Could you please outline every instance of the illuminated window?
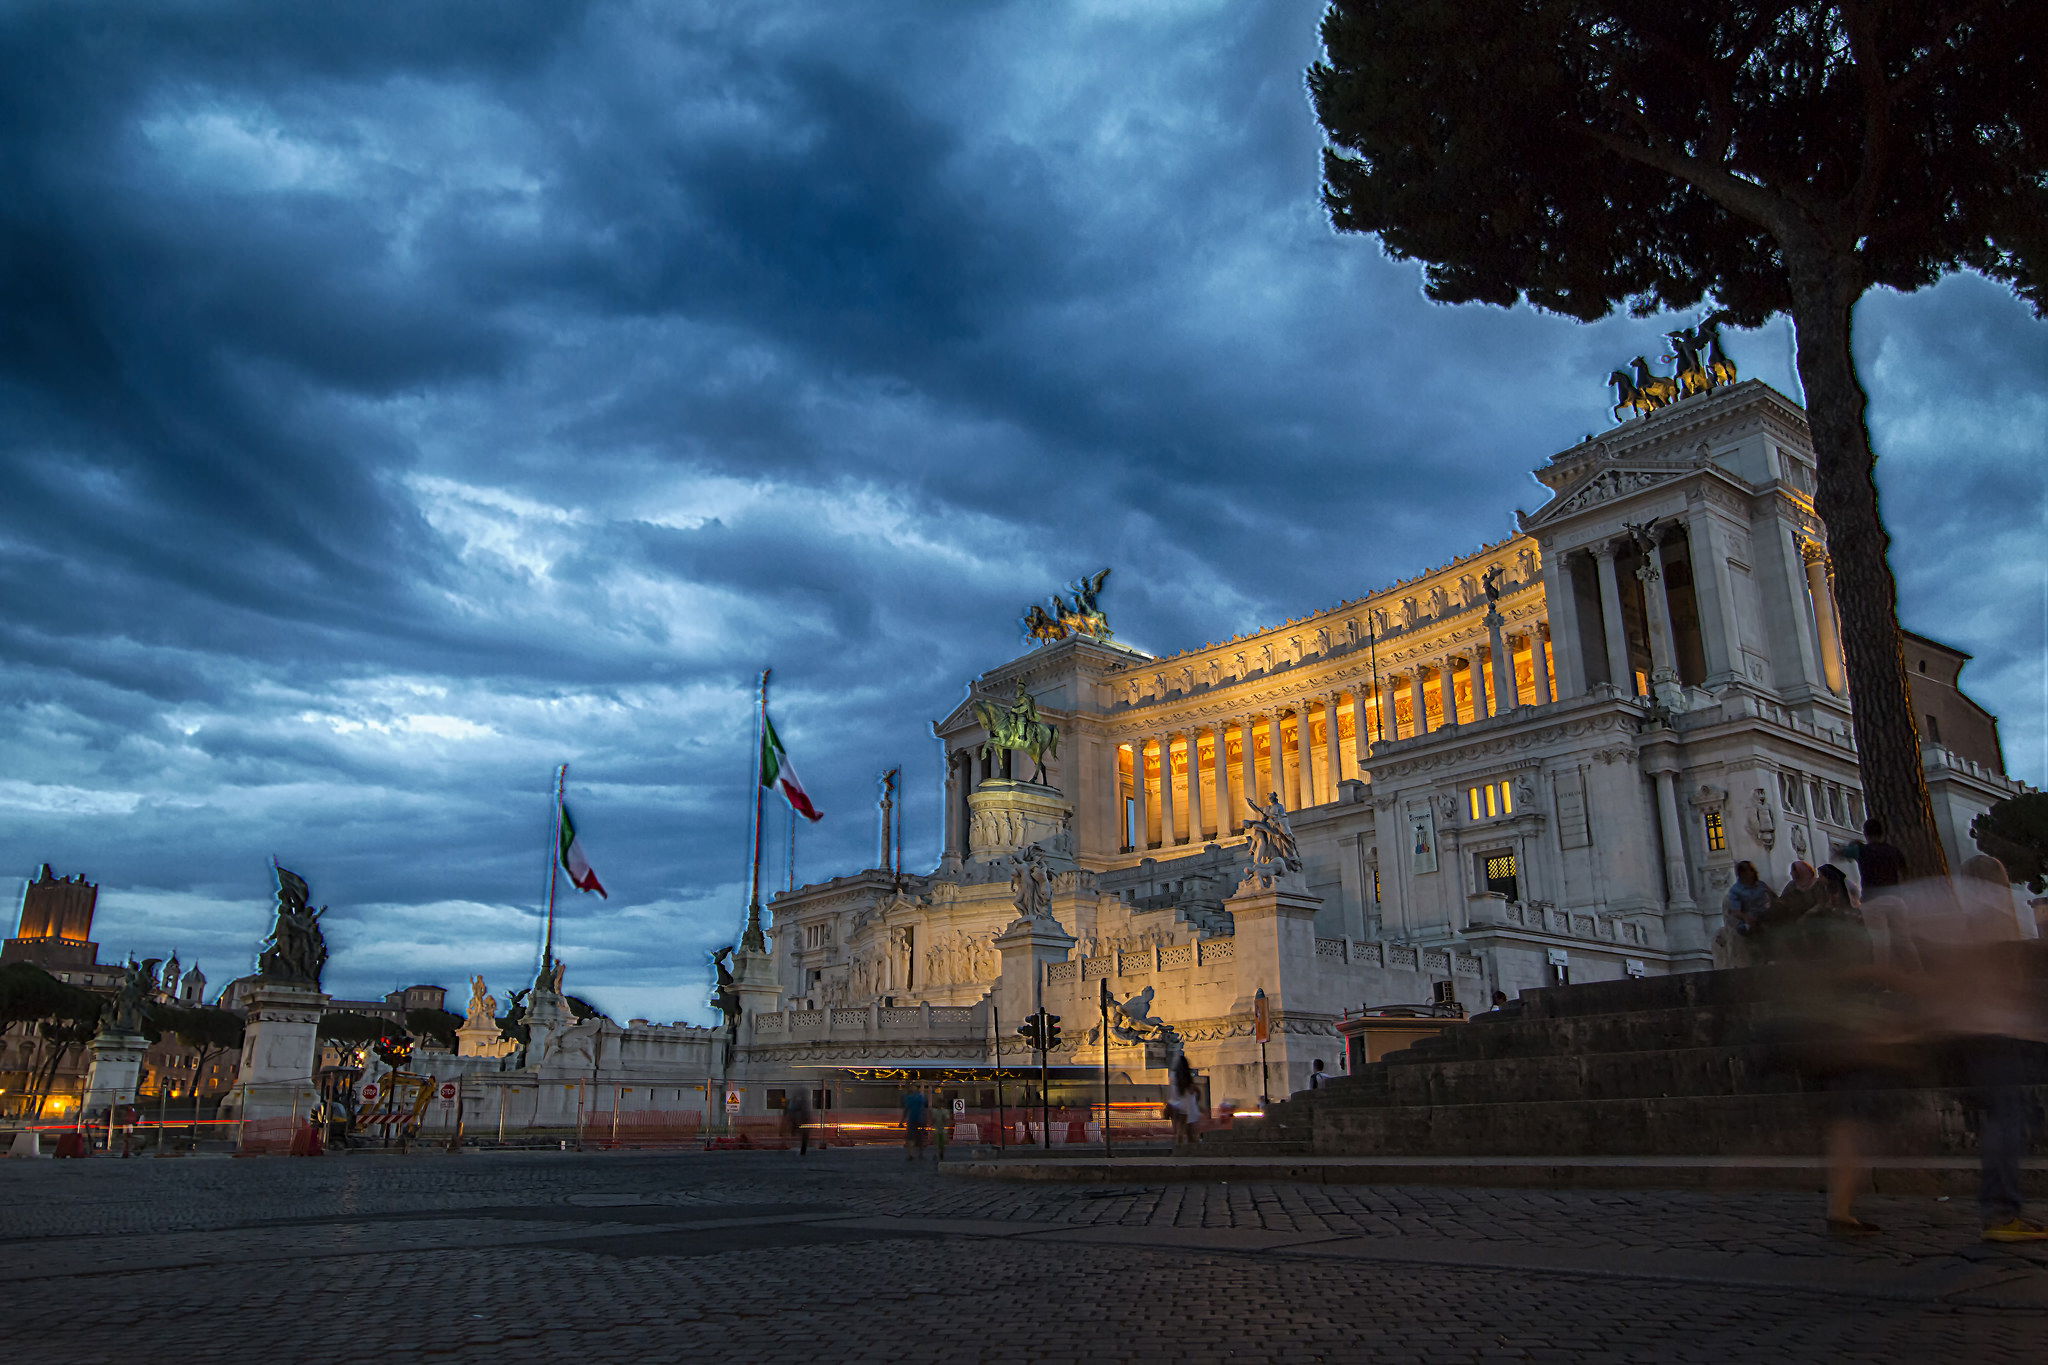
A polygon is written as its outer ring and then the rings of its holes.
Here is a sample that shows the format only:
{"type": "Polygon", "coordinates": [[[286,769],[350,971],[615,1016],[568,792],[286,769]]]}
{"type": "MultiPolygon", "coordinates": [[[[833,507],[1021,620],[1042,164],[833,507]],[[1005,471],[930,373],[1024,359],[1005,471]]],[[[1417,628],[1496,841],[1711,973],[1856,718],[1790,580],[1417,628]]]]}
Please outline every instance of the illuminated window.
{"type": "Polygon", "coordinates": [[[1708,811],[1704,817],[1706,844],[1709,851],[1725,851],[1727,847],[1725,829],[1720,812],[1708,811]]]}
{"type": "Polygon", "coordinates": [[[1471,820],[1475,821],[1513,813],[1512,786],[1507,780],[1468,788],[1468,806],[1471,820]]]}
{"type": "Polygon", "coordinates": [[[1513,852],[1500,851],[1478,855],[1479,869],[1484,888],[1488,892],[1501,895],[1509,900],[1519,900],[1518,867],[1513,852]]]}

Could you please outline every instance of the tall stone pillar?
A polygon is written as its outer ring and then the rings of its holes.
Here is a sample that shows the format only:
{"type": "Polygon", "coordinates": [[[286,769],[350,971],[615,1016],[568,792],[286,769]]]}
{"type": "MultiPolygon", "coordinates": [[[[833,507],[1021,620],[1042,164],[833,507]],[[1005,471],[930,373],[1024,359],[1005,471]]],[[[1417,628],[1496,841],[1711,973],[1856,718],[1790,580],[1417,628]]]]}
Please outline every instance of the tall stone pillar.
{"type": "Polygon", "coordinates": [[[1824,679],[1829,690],[1840,696],[1845,693],[1845,678],[1839,634],[1829,581],[1826,552],[1818,543],[1808,540],[1802,542],[1800,548],[1819,646],[1820,661],[1824,679]]]}
{"type": "Polygon", "coordinates": [[[1647,620],[1651,663],[1652,696],[1668,708],[1677,709],[1680,699],[1673,635],[1670,621],[1668,600],[1661,572],[1661,546],[1652,544],[1645,553],[1635,572],[1641,585],[1647,620]]]}
{"type": "Polygon", "coordinates": [[[1170,848],[1180,843],[1173,759],[1175,733],[1167,732],[1160,737],[1160,788],[1162,833],[1161,844],[1162,848],[1170,848]]]}
{"type": "Polygon", "coordinates": [[[1486,619],[1489,633],[1492,674],[1497,693],[1495,713],[1513,710],[1520,705],[1518,684],[1515,675],[1513,655],[1503,636],[1504,619],[1497,610],[1489,609],[1486,619]]]}
{"type": "MultiPolygon", "coordinates": [[[[755,1032],[761,1016],[779,1009],[781,1002],[781,988],[774,969],[773,943],[759,950],[739,949],[730,959],[734,979],[731,988],[739,1006],[742,1036],[749,1044],[757,1040],[755,1032]]],[[[574,1027],[573,1017],[568,1026],[574,1027]]]]}
{"type": "Polygon", "coordinates": [[[1132,847],[1136,851],[1142,852],[1150,846],[1150,804],[1147,753],[1148,740],[1141,737],[1132,742],[1134,810],[1132,847]]]}
{"type": "Polygon", "coordinates": [[[1399,738],[1397,709],[1398,687],[1394,676],[1390,675],[1382,682],[1380,705],[1380,740],[1391,741],[1399,738]]]}
{"type": "MultiPolygon", "coordinates": [[[[1239,721],[1242,740],[1239,792],[1241,799],[1236,807],[1240,811],[1248,810],[1245,802],[1260,802],[1265,794],[1259,789],[1256,758],[1256,717],[1248,715],[1239,721]]],[[[1239,815],[1240,826],[1245,817],[1239,815]]]]}
{"type": "Polygon", "coordinates": [[[1189,730],[1187,742],[1188,750],[1188,824],[1190,844],[1199,846],[1206,841],[1205,803],[1202,794],[1202,761],[1200,728],[1194,727],[1189,730]]]}
{"type": "Polygon", "coordinates": [[[1615,558],[1615,547],[1609,542],[1593,548],[1597,565],[1605,649],[1610,682],[1625,696],[1636,695],[1635,681],[1629,662],[1615,558]]]}
{"type": "Polygon", "coordinates": [[[964,749],[949,752],[946,770],[942,866],[950,870],[961,867],[966,857],[966,828],[967,824],[966,789],[968,782],[964,749]]]}
{"type": "MultiPolygon", "coordinates": [[[[1339,792],[1338,784],[1354,772],[1346,767],[1343,761],[1339,714],[1343,692],[1333,691],[1325,695],[1324,703],[1326,718],[1326,765],[1329,799],[1336,800],[1339,792]]],[[[1354,733],[1363,719],[1363,702],[1354,702],[1354,733]]]]}
{"type": "Polygon", "coordinates": [[[1584,661],[1584,647],[1576,594],[1576,580],[1571,556],[1545,557],[1543,567],[1547,609],[1555,626],[1550,632],[1556,676],[1556,697],[1568,699],[1582,695],[1587,689],[1584,661]]]}
{"type": "Polygon", "coordinates": [[[1234,831],[1239,801],[1234,798],[1228,743],[1229,721],[1218,721],[1215,727],[1216,836],[1219,840],[1229,837],[1234,831]]]}
{"type": "Polygon", "coordinates": [[[1297,785],[1300,807],[1305,808],[1319,804],[1317,773],[1318,764],[1315,758],[1312,730],[1312,702],[1305,698],[1297,707],[1297,732],[1296,753],[1297,785]]]}
{"type": "Polygon", "coordinates": [[[1678,804],[1675,795],[1675,769],[1661,766],[1652,773],[1656,788],[1667,889],[1667,901],[1671,909],[1688,911],[1697,907],[1692,897],[1678,804]]]}
{"type": "Polygon", "coordinates": [[[1742,677],[1734,615],[1735,589],[1720,526],[1712,512],[1703,508],[1688,517],[1686,527],[1705,670],[1704,687],[1715,691],[1742,677]]]}
{"type": "Polygon", "coordinates": [[[1262,804],[1268,794],[1276,795],[1284,806],[1292,807],[1288,797],[1284,743],[1280,710],[1276,708],[1266,716],[1269,757],[1268,769],[1270,781],[1268,785],[1269,791],[1259,792],[1259,799],[1262,804]]]}
{"type": "Polygon", "coordinates": [[[1548,622],[1539,621],[1531,627],[1528,637],[1532,666],[1532,678],[1538,705],[1547,705],[1553,701],[1546,637],[1548,622]]]}
{"type": "Polygon", "coordinates": [[[1410,674],[1411,726],[1411,736],[1420,736],[1429,733],[1422,663],[1418,661],[1412,666],[1410,674]]]}

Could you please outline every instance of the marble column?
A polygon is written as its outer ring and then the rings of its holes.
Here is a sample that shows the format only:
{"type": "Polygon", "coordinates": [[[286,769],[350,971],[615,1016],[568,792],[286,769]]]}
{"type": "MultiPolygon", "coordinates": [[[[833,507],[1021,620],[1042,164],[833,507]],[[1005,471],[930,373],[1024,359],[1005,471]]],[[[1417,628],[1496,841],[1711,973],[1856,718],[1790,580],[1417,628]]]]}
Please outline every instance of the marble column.
{"type": "Polygon", "coordinates": [[[1555,695],[1560,698],[1571,698],[1584,694],[1586,687],[1582,625],[1579,618],[1573,563],[1574,556],[1545,557],[1543,568],[1546,588],[1545,602],[1557,626],[1551,632],[1556,680],[1555,695]]]}
{"type": "Polygon", "coordinates": [[[1492,674],[1496,690],[1494,714],[1512,710],[1520,705],[1518,684],[1515,675],[1513,654],[1503,635],[1504,619],[1497,610],[1488,610],[1487,621],[1491,651],[1492,674]]]}
{"type": "Polygon", "coordinates": [[[1663,768],[1654,773],[1658,804],[1669,909],[1688,911],[1698,908],[1692,898],[1678,805],[1675,793],[1675,772],[1669,768],[1663,768]]]}
{"type": "Polygon", "coordinates": [[[1551,684],[1546,637],[1548,622],[1538,621],[1531,629],[1528,636],[1532,666],[1532,679],[1538,705],[1546,705],[1554,700],[1551,684]]]}
{"type": "Polygon", "coordinates": [[[945,790],[944,838],[944,861],[947,866],[957,868],[963,863],[966,853],[966,807],[963,790],[968,787],[968,765],[971,760],[965,750],[955,750],[948,754],[945,790]]]}
{"type": "Polygon", "coordinates": [[[1641,585],[1648,630],[1653,696],[1660,688],[1677,685],[1675,649],[1670,621],[1668,600],[1663,580],[1661,546],[1652,545],[1637,566],[1636,575],[1641,585]]]}
{"type": "Polygon", "coordinates": [[[1296,777],[1300,805],[1303,809],[1319,804],[1318,763],[1314,756],[1312,729],[1311,701],[1304,699],[1297,708],[1296,777]]]}
{"type": "Polygon", "coordinates": [[[1142,853],[1150,846],[1151,805],[1148,787],[1147,752],[1148,740],[1141,737],[1133,742],[1133,785],[1135,809],[1133,819],[1133,849],[1142,853]]]}
{"type": "Polygon", "coordinates": [[[1161,847],[1172,847],[1180,842],[1172,756],[1175,736],[1171,731],[1160,738],[1160,759],[1161,777],[1160,781],[1162,834],[1161,847]]]}
{"type": "Polygon", "coordinates": [[[1636,695],[1635,682],[1629,662],[1615,559],[1615,547],[1609,543],[1594,547],[1593,551],[1597,564],[1605,650],[1610,681],[1625,696],[1636,695]]]}
{"type": "Polygon", "coordinates": [[[1418,662],[1412,666],[1410,674],[1410,688],[1412,736],[1420,736],[1428,733],[1428,728],[1422,663],[1418,662]]]}
{"type": "MultiPolygon", "coordinates": [[[[1342,691],[1332,691],[1326,695],[1324,702],[1327,721],[1326,749],[1328,778],[1327,783],[1329,799],[1333,801],[1339,797],[1338,783],[1356,772],[1355,766],[1348,768],[1344,765],[1339,714],[1343,695],[1342,691]]],[[[1354,733],[1363,714],[1363,704],[1354,700],[1354,733]]]]}
{"type": "Polygon", "coordinates": [[[1686,527],[1694,593],[1706,675],[1703,684],[1710,689],[1718,689],[1743,676],[1738,659],[1739,647],[1733,618],[1735,590],[1720,526],[1712,512],[1703,508],[1688,517],[1686,527]]]}
{"type": "Polygon", "coordinates": [[[1841,696],[1845,690],[1843,660],[1838,629],[1827,572],[1827,556],[1821,545],[1811,541],[1802,541],[1800,548],[1819,645],[1819,653],[1824,679],[1829,690],[1841,696]]]}
{"type": "Polygon", "coordinates": [[[1197,727],[1191,729],[1188,736],[1188,812],[1189,844],[1200,845],[1206,842],[1205,805],[1202,792],[1201,730],[1197,727]]]}
{"type": "MultiPolygon", "coordinates": [[[[1263,798],[1257,779],[1256,744],[1256,717],[1248,715],[1240,719],[1239,727],[1242,739],[1239,791],[1241,799],[1237,804],[1238,811],[1247,811],[1246,801],[1257,803],[1263,798]]],[[[1246,817],[1241,815],[1239,819],[1240,825],[1246,817]]]]}
{"type": "Polygon", "coordinates": [[[1215,727],[1216,756],[1215,760],[1216,814],[1216,832],[1218,840],[1229,837],[1234,831],[1235,813],[1239,804],[1233,797],[1228,745],[1229,724],[1227,720],[1218,722],[1215,727]]]}
{"type": "Polygon", "coordinates": [[[1382,741],[1391,741],[1399,738],[1397,709],[1398,689],[1396,676],[1389,674],[1381,684],[1378,738],[1382,741]]]}
{"type": "Polygon", "coordinates": [[[1277,708],[1266,716],[1269,753],[1268,771],[1270,780],[1265,791],[1260,792],[1258,799],[1263,804],[1268,794],[1277,795],[1283,804],[1289,806],[1285,769],[1284,747],[1280,712],[1277,708]]]}

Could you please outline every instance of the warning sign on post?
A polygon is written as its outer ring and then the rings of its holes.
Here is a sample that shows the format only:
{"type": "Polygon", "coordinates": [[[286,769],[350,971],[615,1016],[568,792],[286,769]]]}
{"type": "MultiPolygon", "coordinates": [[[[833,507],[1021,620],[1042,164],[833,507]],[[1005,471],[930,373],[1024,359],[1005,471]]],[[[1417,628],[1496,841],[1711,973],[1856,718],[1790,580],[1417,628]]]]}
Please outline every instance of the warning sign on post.
{"type": "Polygon", "coordinates": [[[726,1111],[730,1114],[737,1114],[741,1107],[741,1090],[736,1087],[728,1087],[725,1091],[724,1103],[726,1111]]]}

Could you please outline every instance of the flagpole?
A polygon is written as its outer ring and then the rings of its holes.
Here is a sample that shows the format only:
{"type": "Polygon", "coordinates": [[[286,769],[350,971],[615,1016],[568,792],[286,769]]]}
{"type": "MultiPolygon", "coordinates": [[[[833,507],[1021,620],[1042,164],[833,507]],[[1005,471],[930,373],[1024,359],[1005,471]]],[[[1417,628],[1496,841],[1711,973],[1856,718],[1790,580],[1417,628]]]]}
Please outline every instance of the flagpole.
{"type": "Polygon", "coordinates": [[[552,827],[550,850],[550,871],[546,912],[542,969],[543,973],[551,972],[554,960],[553,949],[557,887],[561,860],[560,851],[561,820],[565,794],[566,762],[558,768],[557,800],[552,827]]]}
{"type": "Polygon", "coordinates": [[[764,668],[761,672],[758,691],[755,779],[750,894],[746,925],[741,942],[741,950],[748,952],[765,952],[765,940],[761,925],[760,876],[762,857],[764,814],[763,757],[765,746],[766,714],[766,699],[770,670],[764,668]]]}

